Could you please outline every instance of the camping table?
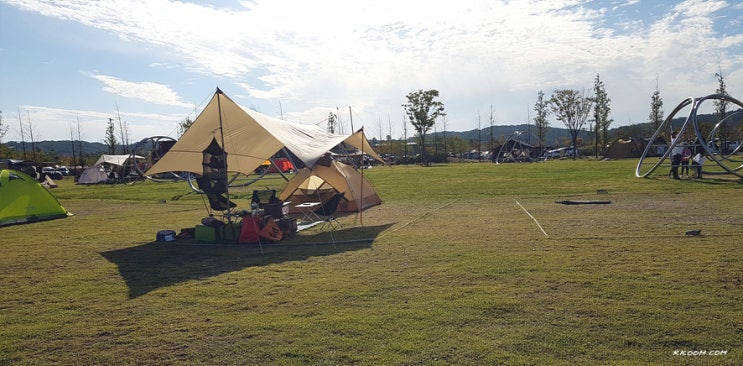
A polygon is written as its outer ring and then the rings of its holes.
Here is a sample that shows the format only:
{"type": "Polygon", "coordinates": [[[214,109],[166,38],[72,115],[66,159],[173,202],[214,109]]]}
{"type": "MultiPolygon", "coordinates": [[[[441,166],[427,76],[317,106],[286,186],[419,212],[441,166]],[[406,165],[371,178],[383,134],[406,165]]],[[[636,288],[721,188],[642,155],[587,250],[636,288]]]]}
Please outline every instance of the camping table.
{"type": "Polygon", "coordinates": [[[323,221],[318,215],[313,212],[317,207],[321,205],[321,202],[305,202],[295,206],[297,208],[301,210],[303,216],[301,222],[308,222],[323,221]]]}

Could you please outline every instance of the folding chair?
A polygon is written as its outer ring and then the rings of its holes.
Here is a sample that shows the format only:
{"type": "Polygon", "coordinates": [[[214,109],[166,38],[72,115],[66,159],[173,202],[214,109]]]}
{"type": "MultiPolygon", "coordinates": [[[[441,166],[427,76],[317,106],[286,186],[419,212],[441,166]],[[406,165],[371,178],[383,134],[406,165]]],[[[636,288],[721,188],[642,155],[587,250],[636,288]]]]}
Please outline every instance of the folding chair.
{"type": "Polygon", "coordinates": [[[343,192],[334,195],[327,201],[318,208],[314,210],[314,213],[320,217],[323,221],[323,225],[321,227],[323,230],[326,224],[330,226],[334,231],[334,223],[341,227],[343,227],[336,220],[334,216],[337,210],[341,200],[345,198],[343,192]]]}

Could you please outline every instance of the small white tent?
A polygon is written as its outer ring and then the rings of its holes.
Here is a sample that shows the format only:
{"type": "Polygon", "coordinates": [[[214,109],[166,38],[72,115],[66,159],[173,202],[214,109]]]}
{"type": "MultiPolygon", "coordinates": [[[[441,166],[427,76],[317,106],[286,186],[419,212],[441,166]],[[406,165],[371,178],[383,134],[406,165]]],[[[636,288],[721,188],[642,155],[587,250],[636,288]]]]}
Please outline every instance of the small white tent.
{"type": "MultiPolygon", "coordinates": [[[[116,166],[124,166],[131,157],[131,155],[114,155],[102,154],[95,164],[85,169],[77,181],[78,184],[93,184],[104,183],[108,181],[108,174],[105,169],[104,164],[110,164],[116,166]]],[[[135,159],[145,159],[141,156],[135,155],[135,159]]]]}

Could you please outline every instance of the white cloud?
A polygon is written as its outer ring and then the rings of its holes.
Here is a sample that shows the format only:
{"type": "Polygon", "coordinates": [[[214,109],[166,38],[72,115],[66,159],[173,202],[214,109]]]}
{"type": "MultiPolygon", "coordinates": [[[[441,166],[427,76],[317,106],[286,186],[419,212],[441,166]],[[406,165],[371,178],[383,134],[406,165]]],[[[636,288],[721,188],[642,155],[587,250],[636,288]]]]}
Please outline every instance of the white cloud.
{"type": "MultiPolygon", "coordinates": [[[[329,109],[351,105],[370,122],[391,113],[396,118],[406,93],[420,89],[438,89],[449,112],[449,128],[471,129],[473,116],[493,104],[501,121],[521,124],[540,89],[548,95],[555,88],[590,88],[595,75],[600,73],[614,104],[615,121],[639,123],[645,118],[657,75],[668,104],[681,97],[714,88],[713,73],[720,67],[738,71],[743,64],[738,54],[729,54],[743,45],[743,34],[715,34],[715,23],[721,15],[741,6],[718,0],[688,0],[674,6],[630,0],[609,2],[605,9],[585,0],[537,1],[464,0],[455,2],[318,0],[314,1],[260,0],[239,2],[234,9],[165,0],[55,1],[26,1],[14,3],[16,7],[113,33],[126,41],[144,45],[164,55],[165,60],[147,65],[172,71],[178,69],[228,82],[246,92],[250,98],[277,106],[279,99],[290,113],[306,122],[325,119],[329,109]],[[657,7],[655,17],[631,17],[652,7],[657,7]],[[613,10],[629,14],[608,22],[613,10]]],[[[88,74],[103,83],[106,92],[163,105],[189,107],[173,86],[115,74],[88,74]]],[[[740,73],[731,72],[731,78],[741,78],[740,73]]]]}
{"type": "MultiPolygon", "coordinates": [[[[36,141],[51,139],[55,140],[64,139],[78,139],[78,125],[80,130],[80,136],[83,140],[92,141],[100,141],[105,131],[106,125],[110,117],[116,120],[120,117],[122,121],[128,125],[131,131],[137,132],[131,135],[133,143],[146,136],[165,135],[174,137],[178,121],[184,120],[182,115],[168,115],[156,113],[141,113],[126,111],[117,111],[113,110],[105,112],[90,110],[73,110],[30,105],[20,105],[18,111],[25,128],[30,120],[32,125],[37,130],[36,141]],[[164,134],[162,126],[167,126],[164,134]]],[[[20,129],[11,124],[11,130],[17,139],[21,141],[20,129]]],[[[29,136],[24,136],[27,141],[29,136]]]]}
{"type": "Polygon", "coordinates": [[[125,81],[112,76],[96,74],[87,74],[91,77],[104,83],[104,91],[127,98],[137,99],[148,103],[191,108],[194,105],[182,102],[175,92],[167,86],[150,82],[135,82],[125,81]]]}

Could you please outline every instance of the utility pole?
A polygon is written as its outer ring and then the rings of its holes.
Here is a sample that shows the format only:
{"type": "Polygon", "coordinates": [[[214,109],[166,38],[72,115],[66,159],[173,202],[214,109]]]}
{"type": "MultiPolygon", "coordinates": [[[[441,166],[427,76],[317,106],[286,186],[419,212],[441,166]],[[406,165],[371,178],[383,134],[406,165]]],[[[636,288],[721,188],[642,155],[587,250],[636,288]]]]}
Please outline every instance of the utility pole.
{"type": "Polygon", "coordinates": [[[351,106],[349,106],[350,123],[351,129],[350,133],[353,134],[355,132],[353,126],[353,119],[351,106]]]}

